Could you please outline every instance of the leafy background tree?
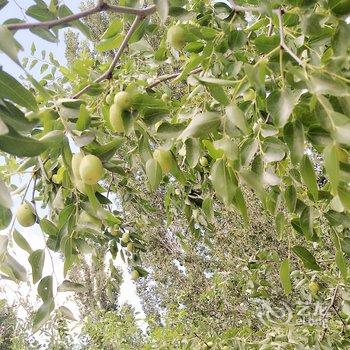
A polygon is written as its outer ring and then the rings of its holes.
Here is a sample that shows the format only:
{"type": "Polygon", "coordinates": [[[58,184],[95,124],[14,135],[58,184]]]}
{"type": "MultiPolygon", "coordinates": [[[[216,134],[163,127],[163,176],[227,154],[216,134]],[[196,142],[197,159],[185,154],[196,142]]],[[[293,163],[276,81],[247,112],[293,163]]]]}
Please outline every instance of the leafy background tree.
{"type": "MultiPolygon", "coordinates": [[[[46,348],[127,349],[305,349],[346,349],[349,345],[348,257],[349,253],[349,105],[349,5],[347,1],[251,1],[224,2],[171,0],[148,3],[139,1],[83,2],[79,16],[72,18],[70,9],[59,1],[38,1],[25,12],[38,22],[27,24],[13,18],[2,25],[0,49],[17,62],[21,30],[30,30],[43,39],[56,43],[63,25],[74,29],[65,31],[67,67],[57,61],[54,54],[41,53],[40,77],[26,73],[39,64],[35,43],[22,65],[26,70],[21,81],[0,70],[0,148],[4,156],[1,190],[1,227],[7,231],[0,239],[1,269],[4,277],[20,283],[27,282],[27,269],[42,305],[32,316],[34,333],[47,334],[46,348]],[[136,284],[147,318],[141,322],[130,308],[118,308],[117,301],[123,276],[114,264],[117,257],[127,265],[136,284]],[[73,292],[82,317],[79,343],[72,339],[70,326],[75,318],[71,310],[57,303],[57,293],[73,292]],[[42,232],[46,247],[33,250],[31,240],[24,232],[34,224],[42,232]],[[62,276],[43,274],[44,266],[51,263],[54,272],[54,254],[60,254],[64,263],[62,276]],[[28,253],[27,267],[19,264],[14,253],[13,244],[28,253]],[[22,189],[13,178],[19,174],[29,177],[22,189]],[[15,220],[13,198],[18,208],[15,220]]],[[[13,333],[4,331],[7,344],[12,344],[13,333]]],[[[6,12],[7,1],[0,1],[0,8],[6,12]]]]}

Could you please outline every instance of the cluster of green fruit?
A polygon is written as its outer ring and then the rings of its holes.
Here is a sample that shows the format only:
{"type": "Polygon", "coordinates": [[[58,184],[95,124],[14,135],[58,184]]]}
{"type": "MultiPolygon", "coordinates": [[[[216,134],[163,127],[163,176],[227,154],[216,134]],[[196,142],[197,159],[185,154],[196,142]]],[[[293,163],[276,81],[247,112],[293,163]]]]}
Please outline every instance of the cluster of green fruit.
{"type": "MultiPolygon", "coordinates": [[[[110,123],[114,132],[121,133],[125,131],[123,119],[123,112],[131,107],[132,102],[132,98],[130,94],[128,92],[122,91],[120,92],[119,92],[115,95],[113,103],[110,108],[109,117],[110,123]]],[[[109,95],[107,98],[107,102],[111,103],[110,102],[111,96],[109,95]]]]}
{"type": "MultiPolygon", "coordinates": [[[[72,169],[74,177],[74,181],[75,185],[79,191],[85,194],[85,185],[96,185],[98,181],[102,178],[103,172],[103,167],[102,163],[99,158],[93,155],[88,155],[84,156],[79,153],[73,155],[72,160],[72,169]]],[[[36,220],[36,214],[33,206],[28,202],[23,202],[18,208],[16,212],[16,216],[17,220],[21,226],[25,227],[29,227],[35,224],[36,220]]]]}

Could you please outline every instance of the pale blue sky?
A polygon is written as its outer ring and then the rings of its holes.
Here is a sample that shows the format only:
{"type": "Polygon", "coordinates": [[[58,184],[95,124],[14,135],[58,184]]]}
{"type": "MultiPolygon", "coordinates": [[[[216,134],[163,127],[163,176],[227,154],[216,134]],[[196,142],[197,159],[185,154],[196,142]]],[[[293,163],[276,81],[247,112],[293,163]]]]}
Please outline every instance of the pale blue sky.
{"type": "MultiPolygon", "coordinates": [[[[19,52],[20,61],[23,57],[30,56],[30,49],[32,42],[35,42],[39,56],[42,50],[51,51],[53,52],[56,59],[61,63],[65,63],[64,53],[65,49],[63,39],[63,30],[60,31],[60,42],[56,44],[48,42],[33,34],[28,30],[21,30],[16,33],[15,37],[23,47],[23,51],[19,52]]],[[[33,0],[9,0],[9,4],[0,11],[0,23],[1,23],[10,18],[17,18],[32,22],[35,22],[36,20],[25,15],[25,10],[30,6],[35,4],[33,0]]],[[[0,65],[4,68],[2,69],[17,77],[22,73],[21,69],[10,59],[4,54],[0,52],[0,65]]],[[[76,0],[72,1],[65,1],[66,5],[74,12],[79,11],[80,0],[76,0]]],[[[35,71],[31,73],[35,75],[35,71]]]]}

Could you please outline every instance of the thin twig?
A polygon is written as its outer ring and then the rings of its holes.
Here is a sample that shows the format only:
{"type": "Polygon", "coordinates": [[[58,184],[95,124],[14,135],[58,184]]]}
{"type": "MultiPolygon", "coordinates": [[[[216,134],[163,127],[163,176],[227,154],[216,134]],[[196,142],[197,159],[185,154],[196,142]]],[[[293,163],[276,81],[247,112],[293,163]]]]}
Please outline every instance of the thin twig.
{"type": "MultiPolygon", "coordinates": [[[[337,285],[334,290],[334,292],[332,296],[331,300],[324,313],[322,317],[322,322],[324,323],[328,313],[331,308],[334,308],[334,304],[336,300],[337,292],[338,294],[339,285],[337,285]]],[[[327,331],[327,327],[325,326],[324,325],[323,331],[321,336],[321,340],[323,340],[327,331]]]]}
{"type": "MultiPolygon", "coordinates": [[[[148,85],[146,89],[148,90],[153,88],[159,84],[163,82],[177,78],[181,73],[182,72],[177,72],[175,73],[167,74],[159,77],[155,79],[152,83],[148,85]]],[[[200,72],[204,69],[202,67],[198,67],[190,72],[189,75],[195,74],[200,72]]]]}
{"type": "Polygon", "coordinates": [[[341,316],[339,312],[335,306],[333,305],[332,307],[335,312],[342,323],[343,325],[343,332],[346,329],[347,325],[343,318],[341,316]]]}
{"type": "Polygon", "coordinates": [[[206,348],[210,348],[211,347],[207,344],[209,343],[205,343],[207,342],[201,338],[195,331],[194,334],[194,335],[208,347],[206,348]]]}
{"type": "Polygon", "coordinates": [[[273,31],[274,26],[271,17],[270,19],[268,32],[268,36],[271,36],[273,31]]]}
{"type": "Polygon", "coordinates": [[[127,45],[130,38],[137,28],[139,24],[144,18],[144,16],[138,15],[135,19],[130,28],[128,32],[120,46],[114,58],[107,71],[98,78],[91,83],[86,86],[74,95],[73,98],[77,98],[79,97],[87,91],[89,90],[89,89],[92,85],[104,81],[102,80],[110,79],[112,76],[113,71],[121,56],[123,52],[127,45]]]}
{"type": "Polygon", "coordinates": [[[143,17],[147,16],[155,12],[156,8],[155,6],[151,6],[141,9],[121,6],[113,5],[108,4],[103,1],[99,1],[99,2],[96,6],[81,12],[64,17],[59,19],[41,22],[19,23],[15,23],[6,25],[7,30],[20,30],[34,28],[38,27],[43,28],[49,29],[53,27],[68,23],[91,15],[97,13],[105,11],[109,11],[117,13],[127,14],[131,14],[143,17]]]}
{"type": "Polygon", "coordinates": [[[104,11],[111,11],[117,13],[131,14],[136,15],[136,17],[127,34],[113,59],[111,64],[107,71],[94,81],[86,86],[72,97],[77,98],[90,89],[92,85],[111,78],[115,67],[120,57],[127,45],[130,38],[137,28],[140,22],[146,17],[152,14],[156,11],[156,6],[154,5],[144,8],[139,9],[115,5],[110,5],[104,2],[104,0],[99,0],[95,7],[76,14],[73,14],[60,19],[42,22],[26,23],[18,23],[10,24],[5,27],[9,30],[18,30],[34,28],[38,27],[50,29],[50,28],[64,24],[104,11]]]}

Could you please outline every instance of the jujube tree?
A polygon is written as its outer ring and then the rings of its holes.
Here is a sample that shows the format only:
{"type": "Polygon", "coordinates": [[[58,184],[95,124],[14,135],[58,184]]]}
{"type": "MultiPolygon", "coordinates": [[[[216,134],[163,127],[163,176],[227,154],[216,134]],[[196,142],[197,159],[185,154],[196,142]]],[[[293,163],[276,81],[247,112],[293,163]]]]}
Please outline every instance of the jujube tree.
{"type": "MultiPolygon", "coordinates": [[[[130,266],[133,280],[146,276],[147,272],[142,266],[142,252],[146,250],[141,233],[147,211],[153,210],[130,185],[132,178],[143,179],[149,192],[162,191],[168,209],[180,203],[194,240],[210,229],[214,210],[220,202],[228,211],[238,211],[248,226],[249,219],[245,195],[247,189],[253,190],[267,213],[273,217],[280,243],[287,248],[280,265],[280,279],[286,296],[293,290],[291,273],[295,266],[313,273],[332,271],[326,278],[334,295],[348,286],[349,223],[350,197],[349,181],[350,113],[349,63],[350,32],[347,17],[350,13],[349,1],[305,1],[299,0],[222,2],[169,0],[142,7],[135,1],[120,1],[120,5],[110,5],[102,0],[93,7],[76,14],[54,0],[49,3],[38,0],[25,13],[39,22],[27,23],[17,19],[8,19],[0,28],[0,49],[19,65],[17,54],[20,47],[18,32],[28,30],[48,41],[57,42],[59,29],[72,26],[91,39],[89,28],[81,20],[88,16],[105,11],[117,14],[94,48],[101,53],[112,53],[95,59],[84,53],[69,67],[62,67],[51,57],[55,70],[38,81],[28,73],[21,83],[5,70],[0,70],[0,147],[8,168],[3,174],[1,188],[1,228],[8,228],[8,234],[1,239],[1,268],[6,277],[19,282],[27,279],[26,267],[20,266],[7,250],[8,241],[12,240],[29,254],[29,267],[43,303],[34,318],[34,328],[39,329],[55,309],[53,276],[42,276],[43,263],[49,251],[62,252],[65,275],[86,251],[86,246],[97,247],[107,244],[113,258],[119,253],[130,266]],[[22,227],[38,223],[46,241],[46,249],[33,252],[24,235],[11,225],[12,203],[7,187],[17,187],[11,179],[13,173],[30,173],[28,187],[22,191],[23,200],[16,216],[22,227]],[[316,256],[331,243],[333,251],[331,262],[318,261],[316,256]],[[128,205],[138,209],[140,217],[128,216],[128,205]],[[40,217],[35,207],[39,202],[47,213],[40,217]]],[[[58,292],[80,290],[85,286],[66,279],[58,288],[58,292]]],[[[309,287],[313,295],[318,292],[318,284],[312,280],[309,287]]],[[[8,3],[0,0],[0,8],[8,3]]],[[[171,225],[171,214],[166,224],[171,225]]]]}

